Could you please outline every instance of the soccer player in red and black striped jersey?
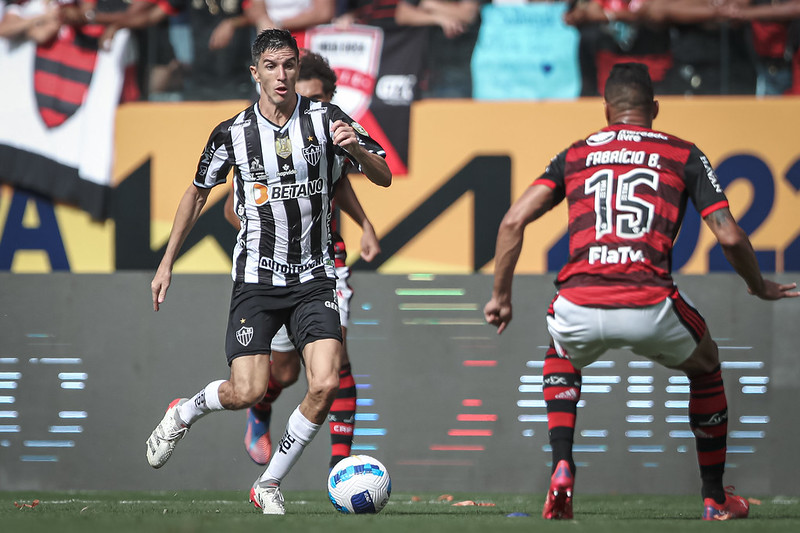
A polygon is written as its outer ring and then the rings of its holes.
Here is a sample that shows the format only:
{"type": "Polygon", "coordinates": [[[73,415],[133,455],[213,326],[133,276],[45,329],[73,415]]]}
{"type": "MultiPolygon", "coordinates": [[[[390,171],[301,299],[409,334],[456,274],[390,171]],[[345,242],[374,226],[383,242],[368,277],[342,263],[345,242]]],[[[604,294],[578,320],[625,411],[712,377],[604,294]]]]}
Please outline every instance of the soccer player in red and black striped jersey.
{"type": "Polygon", "coordinates": [[[202,154],[193,180],[180,202],[163,258],[151,283],[154,311],[164,302],[180,247],[196,222],[213,186],[225,183],[229,170],[233,170],[235,212],[240,220],[240,229],[233,253],[233,287],[226,339],[226,354],[230,369],[230,379],[213,381],[190,398],[175,399],[147,442],[146,457],[155,469],[164,465],[191,424],[211,412],[249,408],[264,397],[270,375],[270,343],[281,326],[286,326],[305,362],[308,385],[306,396],[290,416],[276,452],[250,492],[251,501],[266,514],[285,514],[284,503],[279,486],[324,422],[337,394],[341,361],[341,325],[336,295],[336,276],[331,239],[331,197],[336,184],[349,160],[374,184],[389,187],[392,177],[382,147],[370,137],[366,130],[334,104],[325,104],[297,95],[296,90],[300,61],[297,43],[288,30],[267,29],[259,33],[252,46],[252,78],[260,85],[259,101],[214,128],[202,154]]]}
{"type": "Polygon", "coordinates": [[[549,308],[547,322],[552,341],[544,360],[543,386],[553,458],[553,472],[542,517],[549,519],[572,519],[572,494],[575,472],[572,450],[577,404],[580,397],[581,369],[611,349],[625,349],[687,374],[690,384],[689,419],[696,441],[704,504],[703,520],[746,518],[749,508],[748,501],[723,489],[728,415],[717,345],[711,338],[704,319],[677,288],[671,276],[671,252],[687,203],[690,199],[722,247],[726,257],[746,283],[750,293],[768,301],[797,296],[796,284],[779,284],[763,278],[748,237],[733,219],[725,195],[707,158],[694,144],[651,128],[659,109],[646,66],[638,62],[614,65],[605,86],[604,99],[608,126],[560,152],[504,217],[497,238],[493,294],[484,309],[485,319],[502,333],[512,318],[511,289],[513,272],[521,250],[524,228],[566,198],[568,206],[570,259],[557,276],[558,293],[549,308]]]}

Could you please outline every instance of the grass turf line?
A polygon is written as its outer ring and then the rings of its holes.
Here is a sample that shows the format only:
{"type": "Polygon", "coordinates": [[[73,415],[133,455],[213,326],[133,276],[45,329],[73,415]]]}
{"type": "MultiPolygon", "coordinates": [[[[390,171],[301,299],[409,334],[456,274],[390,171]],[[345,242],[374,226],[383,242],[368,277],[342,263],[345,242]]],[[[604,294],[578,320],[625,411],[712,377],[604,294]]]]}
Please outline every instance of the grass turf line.
{"type": "Polygon", "coordinates": [[[751,518],[714,525],[699,520],[702,511],[699,497],[646,495],[575,495],[575,521],[546,521],[540,518],[544,496],[536,494],[454,493],[452,501],[439,501],[439,494],[395,492],[383,512],[377,515],[348,516],[336,513],[323,491],[298,492],[290,491],[285,494],[287,512],[286,516],[264,516],[254,509],[242,492],[190,491],[164,492],[127,492],[105,491],[73,492],[30,492],[0,492],[0,530],[4,533],[91,533],[164,532],[253,533],[265,531],[298,532],[397,533],[406,531],[457,533],[481,532],[582,531],[601,533],[672,531],[689,532],[721,527],[734,531],[800,532],[800,497],[762,497],[762,505],[751,507],[751,518]],[[496,504],[492,506],[452,506],[456,501],[468,501],[496,504]],[[14,502],[31,504],[36,498],[41,502],[35,507],[16,508],[14,502]],[[507,517],[511,513],[528,513],[529,517],[507,517]]]}

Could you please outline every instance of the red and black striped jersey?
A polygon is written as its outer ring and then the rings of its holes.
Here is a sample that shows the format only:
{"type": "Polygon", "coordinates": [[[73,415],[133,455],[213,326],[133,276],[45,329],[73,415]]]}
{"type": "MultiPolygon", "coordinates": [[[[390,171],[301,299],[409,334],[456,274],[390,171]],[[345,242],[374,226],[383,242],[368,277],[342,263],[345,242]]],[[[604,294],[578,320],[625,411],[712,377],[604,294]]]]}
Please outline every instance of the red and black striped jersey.
{"type": "Polygon", "coordinates": [[[569,260],[559,273],[556,282],[560,294],[578,305],[609,308],[646,306],[660,302],[675,289],[671,274],[671,251],[684,215],[688,197],[703,217],[716,210],[729,205],[708,158],[693,144],[674,136],[644,127],[615,124],[573,144],[554,158],[545,171],[534,183],[548,186],[554,190],[556,203],[566,198],[568,204],[569,260]]]}
{"type": "Polygon", "coordinates": [[[233,253],[232,277],[236,281],[276,286],[292,286],[321,278],[336,279],[331,224],[331,200],[334,183],[341,178],[345,162],[350,157],[344,149],[333,144],[330,131],[333,123],[339,119],[354,127],[359,143],[367,150],[384,157],[385,153],[363,128],[334,104],[317,102],[298,95],[298,102],[290,119],[282,126],[275,125],[262,115],[256,103],[230,119],[219,124],[212,133],[200,159],[194,181],[195,187],[210,188],[225,182],[229,170],[233,167],[234,209],[242,224],[233,253]]]}

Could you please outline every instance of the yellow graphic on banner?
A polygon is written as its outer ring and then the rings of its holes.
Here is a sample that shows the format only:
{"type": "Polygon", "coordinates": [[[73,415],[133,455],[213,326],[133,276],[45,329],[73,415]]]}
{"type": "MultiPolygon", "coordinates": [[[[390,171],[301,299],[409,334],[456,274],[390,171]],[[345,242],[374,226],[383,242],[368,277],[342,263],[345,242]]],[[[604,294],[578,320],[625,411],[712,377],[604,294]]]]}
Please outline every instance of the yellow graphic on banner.
{"type": "MultiPolygon", "coordinates": [[[[408,176],[396,176],[390,189],[375,187],[357,174],[350,179],[381,240],[383,252],[376,260],[379,273],[433,272],[448,273],[491,272],[496,224],[507,208],[544,169],[550,158],[573,142],[605,126],[601,100],[581,99],[570,102],[515,102],[421,101],[412,106],[408,176]]],[[[0,270],[19,272],[69,271],[79,273],[102,273],[131,268],[154,269],[166,243],[178,203],[195,176],[202,151],[214,126],[245,108],[247,101],[200,103],[137,103],[120,106],[116,122],[114,181],[115,210],[107,221],[96,221],[73,207],[52,204],[4,186],[0,190],[0,270]]],[[[714,165],[731,204],[731,211],[750,236],[765,271],[800,270],[800,151],[791,127],[800,122],[800,99],[782,98],[757,100],[753,98],[660,98],[661,112],[654,127],[696,143],[714,165]]],[[[228,273],[235,234],[223,217],[221,206],[232,187],[228,184],[214,187],[196,232],[176,264],[176,272],[228,273]]],[[[540,274],[557,269],[565,246],[566,208],[561,204],[528,229],[517,273],[540,274]]],[[[673,258],[676,272],[696,274],[719,270],[722,259],[711,234],[700,221],[688,216],[673,258]]],[[[348,246],[350,262],[358,260],[360,229],[343,215],[341,231],[348,246]]]]}

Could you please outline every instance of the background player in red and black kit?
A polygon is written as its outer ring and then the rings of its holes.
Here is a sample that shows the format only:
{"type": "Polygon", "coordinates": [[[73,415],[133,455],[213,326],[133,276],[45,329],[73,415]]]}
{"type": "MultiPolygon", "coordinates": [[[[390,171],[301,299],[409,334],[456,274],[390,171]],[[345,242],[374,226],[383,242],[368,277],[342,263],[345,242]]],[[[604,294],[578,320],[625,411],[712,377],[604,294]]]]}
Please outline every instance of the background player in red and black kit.
{"type": "Polygon", "coordinates": [[[521,250],[525,227],[566,198],[569,208],[570,259],[557,276],[558,293],[548,311],[547,324],[552,340],[544,361],[543,390],[547,406],[549,434],[553,457],[553,473],[542,517],[549,519],[572,518],[572,494],[575,470],[572,452],[577,404],[580,398],[581,369],[610,349],[625,349],[687,374],[690,383],[689,420],[696,439],[706,520],[747,517],[749,505],[745,499],[724,490],[722,481],[726,456],[727,408],[717,346],[711,338],[703,318],[677,289],[671,276],[671,252],[689,197],[721,245],[728,261],[745,281],[750,293],[768,301],[800,295],[793,284],[782,285],[763,279],[749,239],[730,214],[727,201],[708,159],[694,144],[650,128],[659,110],[646,66],[637,62],[615,65],[607,81],[604,96],[608,127],[575,143],[555,157],[545,171],[512,206],[498,229],[493,295],[484,310],[485,318],[502,333],[512,318],[511,291],[513,272],[521,250]]]}
{"type": "MultiPolygon", "coordinates": [[[[348,283],[350,271],[346,263],[347,253],[345,243],[338,231],[339,213],[337,208],[332,219],[332,242],[337,280],[337,296],[342,327],[342,363],[340,371],[340,386],[328,417],[331,440],[331,456],[329,464],[331,468],[342,459],[350,455],[353,438],[357,396],[356,386],[353,377],[346,342],[350,303],[353,292],[348,283]]],[[[273,339],[272,346],[270,379],[267,392],[262,401],[249,409],[247,413],[247,425],[244,438],[246,451],[257,464],[267,464],[272,451],[270,425],[272,405],[284,388],[296,382],[300,371],[300,357],[283,327],[273,339]]],[[[300,72],[296,87],[298,94],[323,102],[330,102],[335,94],[337,76],[324,57],[305,50],[301,58],[300,72]]],[[[343,177],[336,185],[334,201],[343,210],[362,228],[361,257],[369,263],[380,251],[380,245],[373,227],[365,213],[347,177],[343,177]]],[[[226,217],[238,230],[241,224],[233,208],[233,194],[229,194],[225,208],[226,217]]]]}

